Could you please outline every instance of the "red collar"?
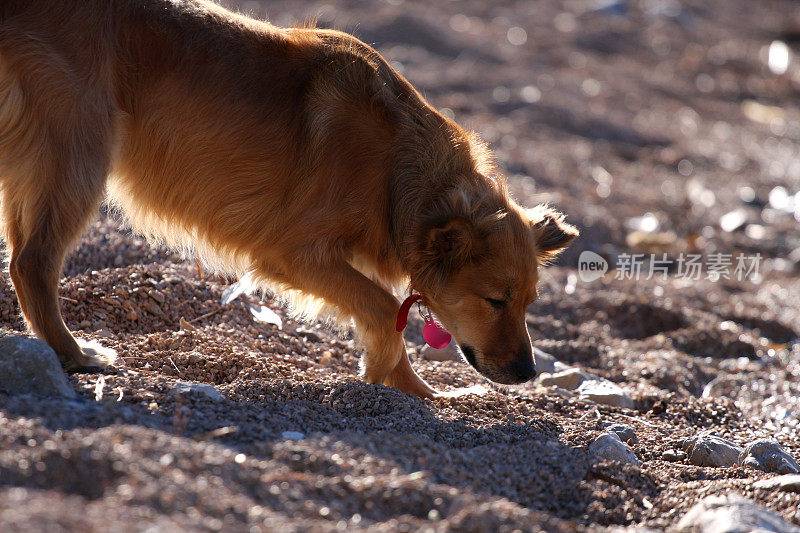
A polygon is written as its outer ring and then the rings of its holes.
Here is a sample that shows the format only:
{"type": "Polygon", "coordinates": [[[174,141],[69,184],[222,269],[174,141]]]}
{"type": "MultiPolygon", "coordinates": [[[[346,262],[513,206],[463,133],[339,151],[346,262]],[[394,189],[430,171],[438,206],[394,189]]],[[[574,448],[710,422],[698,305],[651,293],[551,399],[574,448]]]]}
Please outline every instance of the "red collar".
{"type": "Polygon", "coordinates": [[[397,314],[396,329],[397,332],[402,332],[405,328],[407,324],[408,316],[411,306],[422,298],[422,294],[412,294],[403,301],[397,314]]]}

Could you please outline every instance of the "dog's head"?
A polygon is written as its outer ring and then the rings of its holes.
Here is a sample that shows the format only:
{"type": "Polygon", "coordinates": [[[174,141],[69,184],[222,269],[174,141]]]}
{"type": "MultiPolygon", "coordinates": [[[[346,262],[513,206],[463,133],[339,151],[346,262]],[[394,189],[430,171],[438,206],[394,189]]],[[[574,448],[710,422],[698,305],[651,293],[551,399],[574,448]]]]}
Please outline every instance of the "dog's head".
{"type": "Polygon", "coordinates": [[[482,374],[493,381],[506,384],[523,383],[536,375],[531,343],[526,324],[526,309],[537,296],[538,267],[554,257],[578,235],[576,228],[564,222],[563,215],[543,205],[526,211],[505,196],[500,204],[490,203],[491,208],[472,205],[472,209],[457,209],[421,224],[416,236],[416,257],[413,282],[424,297],[424,302],[453,336],[467,361],[482,374]]]}

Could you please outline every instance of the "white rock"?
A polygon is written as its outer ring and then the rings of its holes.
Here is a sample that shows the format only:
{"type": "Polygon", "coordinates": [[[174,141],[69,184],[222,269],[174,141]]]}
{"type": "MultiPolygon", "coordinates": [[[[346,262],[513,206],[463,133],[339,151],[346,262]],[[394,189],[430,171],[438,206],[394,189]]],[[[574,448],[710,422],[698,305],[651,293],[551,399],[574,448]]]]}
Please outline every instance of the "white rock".
{"type": "Polygon", "coordinates": [[[268,307],[263,305],[256,306],[249,306],[250,311],[254,319],[259,322],[275,325],[278,329],[282,329],[282,319],[277,313],[268,307]]]}
{"type": "Polygon", "coordinates": [[[301,440],[305,438],[305,434],[301,432],[295,431],[285,431],[281,434],[284,439],[293,440],[301,440]]]}
{"type": "Polygon", "coordinates": [[[743,449],[738,457],[738,462],[740,465],[768,472],[773,472],[783,474],[790,474],[800,472],[800,466],[795,459],[784,450],[777,441],[770,439],[762,439],[750,443],[743,449]]]}
{"type": "Polygon", "coordinates": [[[594,379],[582,382],[578,390],[580,399],[589,400],[593,401],[599,404],[632,409],[634,405],[633,401],[623,389],[617,385],[606,380],[594,379]]]}
{"type": "Polygon", "coordinates": [[[626,444],[614,433],[603,433],[597,437],[595,441],[588,446],[588,451],[600,460],[612,460],[639,466],[639,461],[632,449],[626,444]]]}
{"type": "Polygon", "coordinates": [[[787,474],[759,481],[753,484],[753,488],[767,489],[771,490],[775,489],[788,492],[800,492],[800,474],[787,474]]]}
{"type": "Polygon", "coordinates": [[[666,461],[675,462],[683,461],[686,457],[686,455],[683,451],[671,449],[662,452],[661,458],[666,461]]]}
{"type": "Polygon", "coordinates": [[[709,496],[694,506],[681,518],[676,527],[676,531],[689,531],[701,533],[746,533],[753,532],[800,533],[800,528],[792,525],[773,512],[737,494],[722,496],[709,496]]]}
{"type": "Polygon", "coordinates": [[[171,394],[178,394],[197,393],[215,401],[222,401],[226,399],[216,388],[211,385],[207,384],[187,382],[176,382],[176,383],[171,390],[171,394]]]}
{"type": "Polygon", "coordinates": [[[421,351],[421,355],[424,359],[432,361],[456,361],[460,360],[460,355],[454,342],[452,342],[444,348],[438,349],[426,345],[424,349],[421,351]]]}
{"type": "Polygon", "coordinates": [[[580,384],[591,377],[587,374],[578,368],[573,367],[559,372],[542,374],[540,380],[540,384],[544,386],[555,386],[571,390],[578,388],[580,384]]]}
{"type": "Polygon", "coordinates": [[[52,396],[75,397],[75,392],[70,385],[62,369],[56,353],[44,342],[37,339],[15,336],[0,338],[0,388],[11,394],[31,394],[39,396],[52,396]]]}
{"type": "Polygon", "coordinates": [[[556,372],[556,363],[558,363],[557,359],[550,354],[535,347],[533,349],[534,360],[538,374],[549,373],[551,374],[556,372]]]}
{"type": "Polygon", "coordinates": [[[743,448],[728,440],[722,438],[712,431],[705,431],[684,441],[683,447],[687,454],[689,463],[698,466],[717,467],[736,466],[740,454],[743,450],[743,448]]]}

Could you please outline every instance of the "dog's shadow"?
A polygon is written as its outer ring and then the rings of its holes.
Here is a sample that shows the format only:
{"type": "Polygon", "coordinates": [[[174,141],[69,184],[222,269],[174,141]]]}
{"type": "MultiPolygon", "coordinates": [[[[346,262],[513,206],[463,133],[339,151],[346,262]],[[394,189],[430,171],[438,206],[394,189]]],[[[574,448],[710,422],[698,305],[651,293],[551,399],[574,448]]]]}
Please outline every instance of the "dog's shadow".
{"type": "MultiPolygon", "coordinates": [[[[370,520],[386,520],[388,512],[428,518],[433,509],[442,517],[472,503],[506,499],[533,510],[541,510],[567,518],[580,516],[592,500],[585,481],[592,461],[584,448],[567,446],[557,439],[562,429],[544,412],[499,422],[479,413],[482,399],[445,400],[432,404],[387,387],[355,381],[296,384],[277,379],[237,382],[220,388],[227,398],[215,401],[196,392],[177,397],[165,391],[148,402],[142,398],[94,400],[86,396],[72,400],[0,395],[0,408],[8,420],[35,420],[69,444],[73,458],[65,462],[62,448],[43,449],[45,467],[28,476],[14,464],[0,461],[0,485],[27,486],[76,494],[92,499],[103,497],[105,489],[123,481],[127,468],[119,465],[131,460],[100,443],[135,441],[137,446],[150,446],[145,454],[174,457],[174,465],[197,464],[197,456],[216,455],[228,488],[249,497],[254,505],[271,507],[276,491],[286,490],[285,480],[292,479],[293,489],[346,521],[357,515],[370,520]],[[50,474],[49,460],[64,464],[50,474]],[[273,479],[277,489],[262,485],[265,478],[273,479]],[[369,499],[362,493],[367,483],[369,499]],[[232,457],[247,457],[242,463],[232,457]]],[[[496,412],[502,399],[493,398],[488,410],[496,412]]],[[[173,490],[193,492],[194,488],[188,485],[173,490]]],[[[49,438],[41,432],[33,440],[49,438]]]]}

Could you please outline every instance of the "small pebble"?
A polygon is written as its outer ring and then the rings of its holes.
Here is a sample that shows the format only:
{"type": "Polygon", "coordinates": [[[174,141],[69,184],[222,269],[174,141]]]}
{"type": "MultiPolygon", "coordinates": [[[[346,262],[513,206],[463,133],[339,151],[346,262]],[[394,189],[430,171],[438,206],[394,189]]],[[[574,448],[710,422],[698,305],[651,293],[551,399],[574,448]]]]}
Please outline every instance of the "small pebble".
{"type": "Polygon", "coordinates": [[[638,444],[638,438],[634,429],[630,425],[621,423],[610,423],[604,428],[606,432],[616,433],[622,441],[631,444],[638,444]]]}
{"type": "Polygon", "coordinates": [[[305,340],[304,341],[318,343],[323,341],[319,334],[312,330],[306,327],[300,327],[295,330],[297,335],[305,340]]]}
{"type": "Polygon", "coordinates": [[[593,455],[600,460],[612,460],[639,466],[639,462],[633,450],[626,444],[614,433],[603,433],[596,438],[588,447],[588,451],[593,455]]]}
{"type": "Polygon", "coordinates": [[[762,439],[750,443],[741,451],[737,461],[740,465],[768,472],[773,472],[781,474],[791,474],[800,472],[800,466],[797,462],[789,453],[785,451],[777,441],[770,439],[762,439]]]}
{"type": "Polygon", "coordinates": [[[163,304],[166,300],[166,298],[164,294],[159,291],[156,290],[152,290],[148,292],[148,295],[159,304],[163,304]]]}
{"type": "Polygon", "coordinates": [[[155,301],[147,301],[144,305],[145,309],[150,313],[157,316],[164,314],[162,310],[155,301]]]}
{"type": "Polygon", "coordinates": [[[787,474],[758,481],[752,485],[754,488],[774,490],[775,489],[788,492],[800,492],[800,474],[787,474]]]}
{"type": "Polygon", "coordinates": [[[714,467],[727,467],[736,465],[740,454],[743,448],[728,440],[722,438],[712,431],[704,431],[697,435],[684,441],[684,451],[687,453],[688,461],[692,465],[714,467]]]}
{"type": "Polygon", "coordinates": [[[215,401],[221,401],[227,399],[218,390],[211,385],[200,383],[177,382],[171,390],[171,394],[183,394],[196,393],[215,401]]]}
{"type": "Polygon", "coordinates": [[[634,407],[633,401],[623,389],[614,383],[604,380],[589,380],[583,382],[577,390],[581,399],[594,401],[599,404],[631,409],[634,407]]]}
{"type": "Polygon", "coordinates": [[[426,346],[421,350],[421,355],[424,359],[432,361],[456,361],[460,360],[460,355],[456,346],[452,341],[449,345],[441,349],[437,349],[430,346],[426,346]]]}
{"type": "Polygon", "coordinates": [[[558,361],[554,356],[535,347],[533,349],[535,365],[539,374],[548,373],[552,374],[556,372],[556,364],[558,361]]]}
{"type": "Polygon", "coordinates": [[[787,522],[775,513],[737,494],[717,495],[708,496],[691,508],[681,519],[677,525],[676,531],[688,531],[704,533],[727,533],[766,532],[787,533],[800,531],[800,529],[787,522]]]}
{"type": "Polygon", "coordinates": [[[580,384],[591,377],[581,369],[572,367],[562,371],[551,374],[542,374],[539,381],[542,386],[556,386],[571,390],[578,388],[580,384]]]}
{"type": "Polygon", "coordinates": [[[677,450],[673,449],[669,449],[662,453],[662,459],[666,461],[674,462],[678,462],[682,461],[686,458],[686,454],[682,451],[677,450]]]}

